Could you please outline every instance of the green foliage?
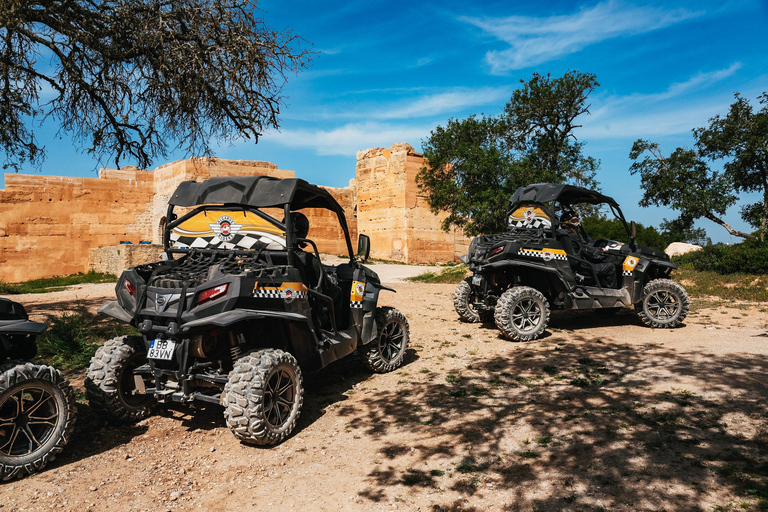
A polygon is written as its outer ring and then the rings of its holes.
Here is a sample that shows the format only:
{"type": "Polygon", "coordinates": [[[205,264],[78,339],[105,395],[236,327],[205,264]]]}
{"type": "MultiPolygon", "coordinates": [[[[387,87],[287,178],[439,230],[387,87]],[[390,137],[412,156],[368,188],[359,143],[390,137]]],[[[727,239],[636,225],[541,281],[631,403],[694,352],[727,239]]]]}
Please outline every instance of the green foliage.
{"type": "Polygon", "coordinates": [[[434,213],[447,212],[442,228],[448,230],[452,225],[461,228],[468,236],[503,231],[506,227],[505,215],[509,198],[518,187],[538,182],[569,182],[587,186],[597,186],[594,178],[599,162],[582,154],[583,143],[574,141],[575,118],[588,112],[587,97],[598,84],[594,75],[570,71],[559,79],[537,74],[513,94],[503,113],[497,117],[471,117],[461,120],[450,119],[445,127],[438,126],[421,145],[430,166],[422,169],[416,179],[420,189],[426,193],[429,206],[434,213]]]}
{"type": "Polygon", "coordinates": [[[49,116],[87,150],[99,156],[134,159],[139,167],[146,168],[154,157],[167,155],[170,141],[177,141],[178,147],[192,154],[211,153],[211,142],[240,136],[257,139],[266,129],[278,127],[278,113],[283,101],[281,91],[287,76],[307,66],[313,53],[303,48],[303,41],[287,31],[267,27],[255,0],[176,0],[170,3],[153,0],[73,0],[62,2],[32,2],[21,0],[4,0],[0,12],[0,85],[0,150],[6,154],[5,167],[17,168],[25,161],[39,163],[45,151],[35,138],[34,125],[49,116]],[[50,91],[41,98],[40,90],[50,91]]]}
{"type": "MultiPolygon", "coordinates": [[[[603,238],[618,241],[624,243],[629,243],[629,235],[623,224],[620,220],[615,218],[609,219],[603,216],[590,216],[582,219],[582,224],[584,229],[591,238],[595,240],[603,238]]],[[[663,251],[669,243],[665,236],[657,231],[653,226],[646,227],[641,224],[637,224],[637,242],[642,245],[663,251]]]]}
{"type": "Polygon", "coordinates": [[[742,206],[741,217],[752,227],[759,229],[758,238],[764,240],[768,224],[768,93],[764,93],[757,99],[763,108],[756,113],[749,102],[736,93],[736,99],[725,118],[717,115],[709,121],[709,127],[694,129],[695,149],[678,148],[665,158],[658,144],[643,140],[635,141],[629,156],[634,161],[630,168],[630,174],[640,174],[643,193],[640,206],[666,206],[678,211],[680,215],[675,221],[679,227],[690,228],[695,219],[705,218],[722,226],[732,235],[747,238],[752,235],[734,229],[722,219],[727,209],[739,199],[738,192],[757,192],[761,197],[759,202],[742,206]],[[723,172],[711,169],[708,162],[714,163],[723,160],[723,172]]]}
{"type": "Polygon", "coordinates": [[[45,293],[59,290],[67,286],[79,284],[95,283],[116,282],[118,278],[112,274],[104,274],[91,271],[87,273],[80,273],[67,276],[58,276],[50,278],[45,278],[33,280],[21,283],[5,283],[0,280],[0,294],[9,294],[45,293]]]}
{"type": "Polygon", "coordinates": [[[756,239],[749,239],[741,243],[733,245],[716,244],[705,247],[700,250],[691,252],[674,258],[674,262],[682,266],[686,266],[699,271],[710,271],[722,274],[733,274],[742,273],[768,275],[768,245],[756,239]]]}
{"type": "Polygon", "coordinates": [[[106,339],[121,335],[139,335],[138,331],[131,327],[111,321],[100,323],[98,317],[81,308],[56,317],[47,318],[48,330],[37,338],[38,354],[43,360],[61,368],[72,370],[85,368],[97,349],[106,339]]]}
{"type": "Polygon", "coordinates": [[[426,272],[412,277],[406,278],[407,281],[425,283],[440,283],[457,284],[462,280],[467,277],[468,267],[466,264],[458,264],[460,265],[451,266],[436,272],[426,272]]]}

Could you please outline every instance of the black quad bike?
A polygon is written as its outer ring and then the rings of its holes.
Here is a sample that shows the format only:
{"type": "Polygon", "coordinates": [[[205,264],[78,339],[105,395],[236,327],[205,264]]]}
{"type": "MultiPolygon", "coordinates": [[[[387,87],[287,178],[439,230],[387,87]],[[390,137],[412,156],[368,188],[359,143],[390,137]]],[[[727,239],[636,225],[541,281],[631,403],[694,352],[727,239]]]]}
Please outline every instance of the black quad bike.
{"type": "Polygon", "coordinates": [[[58,370],[48,365],[30,362],[37,352],[36,337],[46,330],[46,324],[30,321],[22,304],[0,297],[0,481],[28,475],[40,470],[59,453],[67,443],[72,432],[77,412],[73,390],[58,370]]]}
{"type": "Polygon", "coordinates": [[[364,234],[359,237],[357,258],[353,251],[343,209],[327,191],[303,180],[256,177],[213,178],[203,182],[182,182],[169,200],[165,229],[163,261],[134,267],[122,273],[116,286],[117,299],[102,306],[98,312],[134,325],[143,335],[119,337],[108,341],[95,354],[87,373],[86,388],[91,405],[118,420],[137,420],[148,416],[156,403],[203,401],[223,405],[226,422],[235,436],[245,443],[267,445],[282,441],[293,431],[304,400],[303,372],[318,370],[343,357],[358,351],[364,364],[374,372],[391,372],[402,365],[409,340],[409,325],[404,315],[394,308],[377,306],[379,292],[385,288],[375,273],[360,263],[368,258],[371,242],[364,234]],[[335,215],[346,242],[350,261],[334,266],[322,266],[315,243],[307,237],[308,221],[297,209],[325,209],[335,215]]]}
{"type": "Polygon", "coordinates": [[[616,201],[597,192],[576,186],[544,183],[518,188],[509,201],[507,232],[476,237],[470,242],[469,253],[461,258],[473,274],[460,283],[453,295],[454,306],[461,319],[468,322],[494,321],[503,336],[509,339],[523,341],[535,339],[543,333],[549,321],[550,309],[594,309],[601,312],[612,313],[632,304],[644,325],[656,328],[670,328],[680,325],[688,313],[690,302],[684,287],[669,279],[670,272],[677,268],[665,253],[636,244],[636,223],[627,223],[616,201]],[[593,264],[575,252],[572,239],[556,220],[565,212],[574,213],[582,206],[606,206],[625,226],[629,243],[603,239],[591,241],[582,226],[578,227],[581,240],[605,251],[607,261],[615,266],[618,287],[606,287],[600,280],[593,264]]]}

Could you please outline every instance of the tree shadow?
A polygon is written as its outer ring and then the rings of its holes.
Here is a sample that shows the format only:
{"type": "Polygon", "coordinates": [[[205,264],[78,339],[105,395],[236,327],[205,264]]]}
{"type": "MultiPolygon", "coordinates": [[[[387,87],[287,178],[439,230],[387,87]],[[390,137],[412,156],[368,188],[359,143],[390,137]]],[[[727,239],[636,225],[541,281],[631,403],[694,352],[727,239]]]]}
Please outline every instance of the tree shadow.
{"type": "Polygon", "coordinates": [[[377,393],[368,400],[349,405],[342,403],[339,415],[347,418],[348,428],[361,429],[382,440],[382,464],[368,473],[367,486],[359,495],[373,502],[382,502],[392,486],[450,489],[467,496],[484,495],[488,484],[509,494],[507,509],[564,510],[701,510],[715,486],[724,493],[768,502],[768,431],[765,427],[768,355],[733,355],[726,359],[699,351],[683,355],[653,343],[632,346],[576,334],[532,345],[491,358],[473,360],[469,368],[450,372],[444,382],[427,379],[377,393]],[[396,430],[407,443],[382,435],[396,430]],[[418,453],[419,465],[406,462],[418,453]]]}

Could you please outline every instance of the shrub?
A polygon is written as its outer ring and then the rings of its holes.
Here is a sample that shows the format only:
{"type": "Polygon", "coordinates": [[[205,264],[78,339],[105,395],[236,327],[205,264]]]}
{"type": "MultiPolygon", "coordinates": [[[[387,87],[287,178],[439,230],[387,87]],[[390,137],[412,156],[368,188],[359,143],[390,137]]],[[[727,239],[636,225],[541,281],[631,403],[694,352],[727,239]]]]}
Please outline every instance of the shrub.
{"type": "Polygon", "coordinates": [[[722,274],[730,274],[743,273],[764,275],[768,273],[768,244],[751,239],[735,245],[716,244],[704,247],[700,250],[692,252],[673,258],[674,262],[681,266],[688,267],[700,271],[710,271],[722,274]]]}
{"type": "Polygon", "coordinates": [[[90,271],[87,273],[81,273],[64,276],[58,276],[50,278],[43,278],[20,283],[7,283],[0,281],[0,293],[7,294],[44,293],[56,291],[70,285],[89,283],[96,283],[113,282],[117,281],[117,276],[110,274],[103,274],[90,271]]]}

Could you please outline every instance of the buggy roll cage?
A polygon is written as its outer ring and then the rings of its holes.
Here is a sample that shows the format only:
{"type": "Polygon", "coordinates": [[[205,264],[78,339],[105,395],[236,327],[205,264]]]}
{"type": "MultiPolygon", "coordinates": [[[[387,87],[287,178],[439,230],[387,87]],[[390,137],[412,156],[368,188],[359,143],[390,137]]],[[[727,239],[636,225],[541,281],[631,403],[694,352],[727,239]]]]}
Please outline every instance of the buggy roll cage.
{"type": "MultiPolygon", "coordinates": [[[[185,253],[187,249],[170,249],[170,231],[186,220],[203,211],[210,211],[240,209],[251,212],[285,231],[287,248],[295,246],[297,241],[292,229],[290,212],[307,208],[319,208],[333,211],[336,215],[344,233],[350,261],[355,261],[350,235],[343,209],[327,190],[311,184],[302,179],[290,178],[283,179],[265,176],[251,176],[247,177],[221,177],[211,178],[202,182],[186,181],[181,183],[169,200],[163,237],[164,249],[170,258],[173,253],[185,253]],[[283,207],[285,222],[280,222],[258,209],[283,207]],[[173,213],[176,206],[181,207],[199,207],[179,218],[173,213]]],[[[294,265],[293,251],[287,250],[288,265],[294,265]]]]}
{"type": "MultiPolygon", "coordinates": [[[[518,188],[509,200],[509,207],[506,214],[507,218],[517,209],[521,206],[534,203],[541,205],[550,218],[550,229],[553,238],[555,238],[555,232],[560,223],[557,220],[555,203],[569,206],[574,204],[585,203],[596,205],[601,204],[608,204],[614,216],[622,221],[631,244],[634,242],[633,230],[627,222],[618,204],[613,198],[583,187],[565,184],[540,183],[518,188]]],[[[583,233],[583,227],[580,227],[583,233]]]]}

